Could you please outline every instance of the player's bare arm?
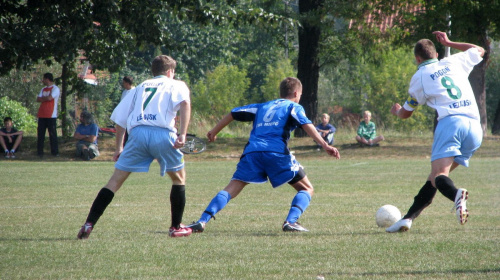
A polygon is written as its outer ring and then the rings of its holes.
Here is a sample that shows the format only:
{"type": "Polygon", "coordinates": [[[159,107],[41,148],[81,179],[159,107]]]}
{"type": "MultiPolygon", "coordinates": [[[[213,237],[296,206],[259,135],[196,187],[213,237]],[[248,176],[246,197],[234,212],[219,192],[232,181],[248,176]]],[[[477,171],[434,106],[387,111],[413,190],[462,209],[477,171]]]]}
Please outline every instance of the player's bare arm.
{"type": "Polygon", "coordinates": [[[234,120],[231,113],[230,113],[226,115],[216,124],[216,126],[210,130],[207,134],[207,139],[208,137],[209,142],[214,142],[216,139],[216,135],[225,127],[234,120]]]}
{"type": "Polygon", "coordinates": [[[336,157],[334,158],[340,159],[340,154],[336,148],[328,145],[328,144],[321,136],[317,131],[315,127],[311,124],[305,124],[301,126],[312,139],[317,143],[322,146],[325,151],[330,155],[336,157]]]}
{"type": "Polygon", "coordinates": [[[124,128],[117,124],[115,127],[116,131],[115,150],[113,157],[113,161],[117,161],[119,157],[123,150],[124,135],[125,135],[126,128],[124,128]]]}
{"type": "Polygon", "coordinates": [[[179,148],[183,147],[185,143],[188,126],[190,121],[191,109],[190,102],[188,101],[183,101],[180,105],[179,115],[180,123],[179,127],[178,134],[179,135],[174,144],[174,148],[179,148]]]}
{"type": "Polygon", "coordinates": [[[435,35],[438,42],[445,46],[460,50],[461,51],[465,51],[471,48],[477,48],[483,58],[485,51],[482,47],[469,43],[458,42],[454,42],[450,40],[445,32],[438,31],[434,31],[433,34],[435,35]]]}
{"type": "Polygon", "coordinates": [[[395,103],[392,107],[391,110],[391,114],[392,114],[402,119],[410,118],[413,113],[413,111],[409,111],[403,108],[399,103],[395,103]]]}

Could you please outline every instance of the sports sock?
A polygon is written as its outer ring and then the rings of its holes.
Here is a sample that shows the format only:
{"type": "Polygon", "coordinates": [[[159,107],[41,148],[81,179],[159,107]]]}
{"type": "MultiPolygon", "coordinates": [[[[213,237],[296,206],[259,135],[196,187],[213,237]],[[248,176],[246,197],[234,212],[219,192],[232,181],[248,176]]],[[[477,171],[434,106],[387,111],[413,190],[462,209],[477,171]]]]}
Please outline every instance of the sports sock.
{"type": "Polygon", "coordinates": [[[171,214],[171,220],[172,218],[171,225],[172,227],[179,228],[180,224],[182,221],[183,214],[186,201],[185,190],[185,185],[172,185],[171,192],[170,192],[171,214]]]}
{"type": "Polygon", "coordinates": [[[201,216],[199,222],[207,223],[211,218],[215,216],[215,214],[224,208],[230,200],[231,199],[231,195],[226,191],[222,190],[215,196],[207,207],[203,214],[201,216]]]}
{"type": "Polygon", "coordinates": [[[407,213],[402,219],[409,219],[407,218],[413,219],[417,218],[424,209],[431,204],[434,197],[437,191],[437,189],[433,187],[431,181],[427,181],[420,190],[418,194],[414,198],[414,202],[409,209],[407,213]]]}
{"type": "Polygon", "coordinates": [[[286,220],[287,221],[291,223],[295,223],[310,204],[311,197],[309,193],[305,191],[299,191],[295,196],[293,200],[287,217],[286,220]]]}
{"type": "Polygon", "coordinates": [[[449,199],[454,202],[455,201],[455,197],[458,190],[454,185],[453,181],[448,177],[444,175],[440,175],[435,178],[435,183],[436,187],[443,195],[449,199]]]}
{"type": "Polygon", "coordinates": [[[114,193],[110,190],[106,188],[102,188],[95,199],[92,205],[86,221],[86,223],[92,223],[94,226],[98,220],[112,200],[114,196],[114,193]]]}

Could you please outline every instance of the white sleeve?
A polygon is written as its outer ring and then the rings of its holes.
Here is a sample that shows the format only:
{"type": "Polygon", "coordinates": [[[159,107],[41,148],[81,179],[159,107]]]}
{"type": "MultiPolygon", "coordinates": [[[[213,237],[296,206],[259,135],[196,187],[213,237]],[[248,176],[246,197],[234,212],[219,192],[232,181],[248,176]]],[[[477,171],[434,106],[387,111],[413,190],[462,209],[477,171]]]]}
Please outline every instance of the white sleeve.
{"type": "Polygon", "coordinates": [[[110,118],[111,120],[120,126],[124,128],[127,128],[127,123],[128,117],[132,111],[133,110],[136,98],[136,90],[134,89],[126,95],[124,99],[123,98],[114,110],[110,118]]]}
{"type": "Polygon", "coordinates": [[[178,106],[181,102],[186,101],[190,102],[190,93],[189,89],[186,84],[182,81],[177,81],[179,82],[179,86],[177,90],[176,91],[172,93],[172,104],[174,107],[174,108],[178,106]]]}
{"type": "Polygon", "coordinates": [[[60,95],[60,91],[59,87],[55,86],[54,86],[51,92],[51,95],[53,99],[58,99],[60,95]]]}
{"type": "Polygon", "coordinates": [[[404,102],[403,108],[408,111],[414,111],[419,104],[425,104],[425,97],[423,91],[422,84],[419,71],[413,75],[413,76],[411,80],[409,90],[408,89],[409,95],[410,95],[405,103],[404,102]]]}

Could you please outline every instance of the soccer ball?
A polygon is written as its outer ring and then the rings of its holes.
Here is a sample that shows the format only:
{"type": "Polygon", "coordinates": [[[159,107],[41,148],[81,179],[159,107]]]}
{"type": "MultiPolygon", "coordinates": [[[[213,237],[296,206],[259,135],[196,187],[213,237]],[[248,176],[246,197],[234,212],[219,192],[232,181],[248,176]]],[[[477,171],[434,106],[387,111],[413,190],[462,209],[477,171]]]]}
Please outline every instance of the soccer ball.
{"type": "Polygon", "coordinates": [[[400,210],[396,207],[392,205],[385,205],[383,206],[377,210],[375,217],[376,217],[376,224],[380,227],[388,227],[392,225],[396,222],[401,219],[401,214],[400,210]]]}

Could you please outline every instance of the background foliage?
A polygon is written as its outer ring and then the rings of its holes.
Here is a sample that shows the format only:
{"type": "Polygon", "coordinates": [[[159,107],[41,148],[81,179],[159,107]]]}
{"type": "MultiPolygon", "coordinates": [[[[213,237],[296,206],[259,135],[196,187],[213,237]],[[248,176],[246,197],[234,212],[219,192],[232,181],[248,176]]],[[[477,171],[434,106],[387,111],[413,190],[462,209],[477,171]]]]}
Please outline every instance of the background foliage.
{"type": "MultiPolygon", "coordinates": [[[[73,121],[71,114],[81,103],[81,99],[90,99],[89,103],[81,108],[93,112],[101,126],[110,124],[109,117],[121,94],[121,80],[124,75],[132,75],[137,84],[150,77],[150,60],[158,54],[172,55],[178,62],[176,77],[186,81],[192,92],[195,118],[217,118],[226,113],[233,106],[269,100],[278,97],[277,84],[286,76],[297,76],[298,57],[297,21],[321,25],[319,64],[318,111],[331,113],[334,124],[341,128],[350,128],[353,124],[342,121],[347,117],[358,118],[363,110],[372,110],[377,125],[390,129],[415,131],[432,130],[434,115],[425,105],[409,120],[397,120],[388,113],[392,102],[405,102],[410,77],[416,71],[410,46],[415,36],[430,35],[421,30],[444,27],[442,22],[421,27],[413,33],[397,26],[389,32],[383,33],[375,26],[351,27],[361,23],[365,12],[380,8],[383,13],[373,14],[374,18],[404,9],[404,5],[387,5],[388,1],[379,1],[376,7],[369,1],[320,1],[323,6],[316,12],[299,15],[299,1],[194,1],[184,0],[170,1],[168,7],[164,5],[164,1],[152,0],[146,12],[134,17],[142,6],[130,1],[109,0],[92,6],[82,3],[73,6],[64,4],[50,19],[42,24],[35,20],[44,15],[39,13],[30,14],[23,6],[24,1],[13,1],[2,6],[1,18],[6,27],[1,33],[4,48],[0,51],[2,62],[1,72],[9,73],[0,78],[0,85],[3,89],[2,95],[23,104],[31,115],[35,115],[39,105],[33,99],[42,86],[39,80],[43,72],[54,72],[58,86],[63,86],[63,64],[70,68],[66,75],[74,75],[67,79],[68,108],[64,111],[71,115],[64,120],[73,121]],[[77,53],[79,47],[85,50],[87,56],[92,62],[94,69],[108,69],[99,78],[99,86],[88,86],[76,77],[77,53]],[[49,38],[33,31],[40,26],[39,33],[62,34],[56,41],[68,48],[55,52],[49,51],[55,44],[41,45],[49,38]],[[24,15],[31,15],[25,30],[21,30],[19,23],[24,15]],[[56,27],[69,21],[77,23],[78,28],[56,27]],[[6,70],[15,64],[20,69],[6,70]],[[70,40],[72,44],[62,44],[63,40],[70,40]],[[12,44],[20,44],[21,48],[12,48],[12,44]],[[353,25],[351,19],[357,19],[353,25]]],[[[487,119],[492,120],[500,102],[499,82],[498,43],[492,43],[491,56],[486,77],[487,119]]],[[[54,1],[29,2],[37,7],[51,9],[56,6],[54,1]]],[[[415,25],[416,15],[401,13],[401,21],[415,25]]],[[[467,25],[456,19],[453,26],[457,30],[467,25]]],[[[453,10],[459,16],[467,10],[454,5],[453,10]]],[[[431,3],[441,10],[448,6],[431,3]]],[[[491,26],[491,21],[484,21],[491,26]]]]}
{"type": "Polygon", "coordinates": [[[0,109],[1,123],[3,128],[3,121],[5,117],[11,117],[13,121],[13,125],[16,129],[21,130],[27,133],[36,133],[37,125],[35,117],[28,112],[27,108],[20,103],[16,101],[11,100],[7,97],[2,97],[0,100],[0,109]]]}

